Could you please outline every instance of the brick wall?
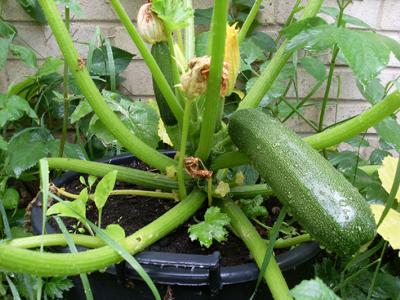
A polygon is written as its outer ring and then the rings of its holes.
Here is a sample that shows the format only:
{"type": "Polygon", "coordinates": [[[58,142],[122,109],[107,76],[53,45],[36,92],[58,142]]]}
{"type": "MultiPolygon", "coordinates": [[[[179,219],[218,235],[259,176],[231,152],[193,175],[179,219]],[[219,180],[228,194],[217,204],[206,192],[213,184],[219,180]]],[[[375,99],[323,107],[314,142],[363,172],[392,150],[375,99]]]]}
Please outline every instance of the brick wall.
{"type": "MultiPolygon", "coordinates": [[[[87,42],[94,32],[96,26],[100,27],[103,34],[111,38],[114,45],[131,52],[137,54],[124,75],[128,80],[123,83],[122,91],[136,98],[147,98],[152,96],[151,77],[143,61],[123,28],[117,19],[107,0],[80,0],[83,11],[82,17],[74,19],[71,27],[72,35],[81,56],[85,57],[87,49],[81,42],[87,42]]],[[[5,19],[12,22],[17,28],[19,32],[17,42],[23,45],[28,45],[33,48],[41,59],[50,55],[59,56],[60,52],[48,26],[37,26],[24,12],[14,0],[4,0],[5,4],[3,15],[5,19]]],[[[359,18],[371,25],[379,32],[400,41],[400,0],[353,0],[353,4],[348,8],[347,13],[359,18]]],[[[332,103],[328,108],[327,122],[332,122],[353,116],[367,109],[369,105],[363,98],[356,86],[356,82],[350,70],[344,66],[339,66],[336,71],[335,77],[341,76],[341,95],[336,112],[336,103],[332,103]]],[[[262,26],[258,29],[275,35],[286,19],[295,1],[291,0],[264,0],[262,12],[258,16],[262,26]]],[[[4,69],[0,73],[0,91],[4,91],[9,83],[33,71],[17,61],[10,59],[4,69]]],[[[400,74],[400,63],[392,57],[389,67],[380,76],[385,83],[400,74]]],[[[299,74],[300,96],[304,96],[310,89],[314,82],[312,78],[300,70],[299,74]]],[[[121,0],[131,17],[135,20],[138,9],[145,0],[121,0]]],[[[313,131],[301,120],[295,119],[289,124],[299,133],[308,134],[313,131]]],[[[319,113],[318,106],[312,106],[307,111],[307,115],[312,119],[317,120],[319,113]]],[[[194,0],[196,7],[206,8],[212,6],[213,0],[194,0]]],[[[313,101],[320,101],[324,90],[323,86],[320,91],[315,95],[313,101]]],[[[376,143],[376,138],[372,129],[368,135],[372,143],[376,143]]],[[[331,95],[335,97],[337,89],[337,83],[335,78],[331,95]]],[[[324,5],[335,6],[337,0],[326,0],[324,5]]]]}

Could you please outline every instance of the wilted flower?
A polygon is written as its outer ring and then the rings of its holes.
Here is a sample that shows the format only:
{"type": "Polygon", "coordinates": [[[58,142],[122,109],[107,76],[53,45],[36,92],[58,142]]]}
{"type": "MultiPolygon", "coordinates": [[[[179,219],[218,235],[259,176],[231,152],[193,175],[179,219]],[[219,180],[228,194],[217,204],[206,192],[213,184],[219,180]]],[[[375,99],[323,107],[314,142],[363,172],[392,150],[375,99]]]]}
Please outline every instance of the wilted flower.
{"type": "Polygon", "coordinates": [[[162,41],[166,41],[166,36],[163,24],[156,14],[151,10],[152,4],[147,2],[146,4],[142,5],[138,12],[137,23],[138,30],[143,39],[150,44],[154,44],[162,41]]]}
{"type": "Polygon", "coordinates": [[[233,92],[240,67],[240,54],[238,38],[239,29],[236,28],[236,23],[231,26],[227,26],[226,38],[225,47],[225,55],[224,60],[228,65],[228,86],[226,95],[230,95],[233,92]]]}
{"type": "MultiPolygon", "coordinates": [[[[209,77],[211,58],[208,56],[207,56],[193,58],[189,63],[187,72],[181,76],[181,87],[184,92],[189,98],[193,98],[201,95],[205,93],[207,89],[208,79],[209,77]]],[[[228,76],[229,72],[228,68],[228,64],[224,62],[223,73],[221,77],[221,90],[220,92],[222,97],[226,96],[228,89],[228,76]]]]}

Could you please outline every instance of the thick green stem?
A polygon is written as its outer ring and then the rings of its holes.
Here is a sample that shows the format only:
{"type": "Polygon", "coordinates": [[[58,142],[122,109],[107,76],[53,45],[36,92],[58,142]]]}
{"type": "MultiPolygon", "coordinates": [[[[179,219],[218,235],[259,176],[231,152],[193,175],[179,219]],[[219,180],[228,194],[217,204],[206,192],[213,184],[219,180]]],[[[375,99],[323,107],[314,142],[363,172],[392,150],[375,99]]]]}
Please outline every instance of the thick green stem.
{"type": "Polygon", "coordinates": [[[61,17],[57,7],[53,0],[38,0],[46,16],[48,22],[73,76],[82,93],[86,98],[104,126],[113,134],[122,145],[144,162],[153,167],[163,170],[167,167],[177,163],[168,157],[160,153],[156,150],[150,147],[143,142],[128,129],[114,112],[109,108],[101,94],[97,88],[86,68],[80,64],[80,58],[66,27],[61,17]]]}
{"type": "Polygon", "coordinates": [[[240,31],[238,37],[238,41],[240,45],[248,33],[256,17],[261,5],[262,1],[263,0],[256,0],[252,7],[252,8],[245,21],[240,31]]]}
{"type": "MultiPolygon", "coordinates": [[[[103,247],[78,253],[52,253],[40,252],[13,247],[7,244],[0,244],[0,268],[14,272],[27,273],[40,276],[67,276],[90,272],[105,268],[110,265],[121,261],[121,256],[108,246],[103,247]]],[[[130,254],[135,254],[143,250],[151,244],[165,236],[184,222],[194,214],[201,206],[205,199],[205,194],[195,189],[188,197],[154,221],[120,242],[130,254]]]]}
{"type": "Polygon", "coordinates": [[[119,0],[111,0],[111,4],[128,33],[138,49],[142,57],[146,63],[160,90],[164,96],[171,110],[178,121],[181,122],[183,117],[183,109],[177,98],[175,96],[168,82],[162,72],[157,63],[154,59],[142,38],[140,36],[125,10],[121,4],[119,0]]]}
{"type": "Polygon", "coordinates": [[[226,34],[226,30],[228,9],[229,0],[220,0],[215,2],[213,15],[212,30],[210,33],[211,49],[211,63],[206,95],[203,117],[198,148],[195,155],[199,157],[204,161],[206,161],[210,153],[213,143],[214,133],[216,125],[220,118],[220,108],[223,104],[223,100],[221,97],[221,79],[223,70],[226,34]]]}
{"type": "MultiPolygon", "coordinates": [[[[188,20],[188,24],[185,28],[185,57],[187,62],[191,60],[195,55],[195,35],[194,20],[194,16],[191,16],[188,20]]],[[[193,9],[192,0],[185,0],[184,2],[185,8],[189,9],[193,9]]]]}
{"type": "Polygon", "coordinates": [[[48,158],[49,169],[67,170],[79,173],[83,173],[101,177],[114,170],[118,170],[117,176],[117,180],[133,184],[150,188],[158,188],[168,190],[179,189],[176,181],[164,175],[156,173],[139,170],[127,167],[103,163],[78,160],[77,159],[61,158],[48,158]]]}
{"type": "MultiPolygon", "coordinates": [[[[64,60],[64,66],[63,89],[63,124],[62,133],[60,141],[59,152],[59,157],[63,157],[65,144],[66,143],[68,126],[69,112],[69,72],[68,65],[64,60]]],[[[65,25],[68,32],[70,32],[70,8],[66,6],[65,7],[65,25]]]]}
{"type": "MultiPolygon", "coordinates": [[[[286,40],[275,54],[273,58],[257,80],[252,88],[240,104],[238,109],[253,108],[257,107],[264,96],[269,90],[282,69],[290,58],[292,54],[286,51],[287,42],[286,40]]],[[[304,9],[301,19],[303,19],[314,16],[318,13],[323,2],[323,0],[309,0],[307,4],[304,9]]]]}
{"type": "MultiPolygon", "coordinates": [[[[304,140],[311,145],[314,149],[319,150],[333,146],[352,138],[365,131],[397,111],[400,107],[400,92],[396,91],[388,96],[383,100],[368,110],[353,118],[339,125],[330,128],[322,132],[305,138],[304,140]]],[[[238,152],[227,152],[218,157],[212,162],[211,169],[215,171],[219,169],[232,167],[249,163],[249,161],[245,154],[238,152]]]]}
{"type": "Polygon", "coordinates": [[[354,137],[368,129],[392,114],[400,108],[400,92],[398,91],[389,95],[383,100],[373,107],[354,118],[346,122],[334,127],[332,127],[320,133],[305,138],[304,141],[308,142],[312,147],[318,150],[326,148],[340,143],[354,137]]]}
{"type": "MultiPolygon", "coordinates": [[[[231,220],[231,224],[233,228],[247,246],[255,260],[259,268],[261,268],[267,248],[265,241],[261,237],[242,211],[233,201],[226,200],[219,203],[223,211],[228,214],[231,220]]],[[[269,288],[274,299],[292,299],[289,293],[289,289],[280,269],[273,255],[272,256],[263,276],[269,288]]]]}
{"type": "Polygon", "coordinates": [[[266,184],[256,184],[252,185],[247,185],[239,186],[231,188],[229,193],[232,198],[253,198],[257,196],[258,195],[260,195],[264,197],[268,197],[272,195],[273,193],[272,189],[266,184]]]}
{"type": "Polygon", "coordinates": [[[311,241],[313,240],[309,234],[304,234],[302,235],[291,238],[285,239],[280,239],[276,240],[275,245],[274,243],[274,248],[277,249],[287,248],[298,245],[299,244],[311,241]]]}
{"type": "Polygon", "coordinates": [[[185,175],[185,167],[184,165],[186,152],[187,142],[190,124],[190,118],[192,106],[192,99],[187,99],[186,101],[183,121],[182,128],[182,132],[180,144],[179,158],[177,172],[178,181],[179,189],[179,198],[183,200],[186,196],[185,175]]]}
{"type": "MultiPolygon", "coordinates": [[[[67,240],[63,234],[50,234],[42,236],[35,236],[15,239],[8,242],[7,245],[18,248],[31,249],[40,247],[42,242],[45,247],[60,246],[67,246],[67,240]]],[[[104,241],[96,237],[80,234],[70,234],[71,239],[73,240],[75,244],[89,248],[96,248],[101,247],[105,245],[104,241]]]]}

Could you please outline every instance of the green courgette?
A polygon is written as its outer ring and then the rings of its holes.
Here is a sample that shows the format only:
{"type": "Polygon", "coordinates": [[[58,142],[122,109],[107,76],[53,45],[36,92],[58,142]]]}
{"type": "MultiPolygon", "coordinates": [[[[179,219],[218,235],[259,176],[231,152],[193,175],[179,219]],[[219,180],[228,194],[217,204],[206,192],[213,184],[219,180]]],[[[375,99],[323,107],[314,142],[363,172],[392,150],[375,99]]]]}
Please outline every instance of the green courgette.
{"type": "Polygon", "coordinates": [[[249,157],[252,163],[272,189],[282,203],[287,206],[294,217],[312,236],[328,249],[339,254],[352,254],[374,237],[376,228],[373,216],[368,204],[355,187],[325,159],[319,153],[306,143],[293,131],[272,117],[259,110],[252,109],[248,110],[240,110],[232,115],[229,125],[229,133],[232,140],[239,149],[249,157]]]}
{"type": "MultiPolygon", "coordinates": [[[[171,60],[170,53],[167,42],[158,42],[152,45],[151,52],[153,56],[171,87],[173,87],[173,77],[171,65],[171,60]]],[[[170,126],[176,125],[177,121],[171,110],[168,105],[167,102],[153,77],[153,87],[155,98],[159,108],[160,116],[163,121],[165,125],[170,126]]]]}

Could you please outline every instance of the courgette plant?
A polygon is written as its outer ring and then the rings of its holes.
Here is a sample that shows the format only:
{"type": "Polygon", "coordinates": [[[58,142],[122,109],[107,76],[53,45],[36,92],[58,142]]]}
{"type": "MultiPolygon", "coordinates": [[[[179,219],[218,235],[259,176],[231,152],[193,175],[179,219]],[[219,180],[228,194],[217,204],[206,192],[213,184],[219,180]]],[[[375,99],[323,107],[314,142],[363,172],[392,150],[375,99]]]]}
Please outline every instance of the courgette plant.
{"type": "MultiPolygon", "coordinates": [[[[198,238],[206,246],[214,239],[223,240],[228,232],[220,226],[216,233],[210,230],[214,218],[221,226],[230,223],[235,233],[246,243],[275,299],[292,299],[288,287],[272,253],[273,244],[286,211],[291,212],[312,236],[328,249],[342,253],[353,253],[375,236],[375,226],[370,209],[355,189],[315,151],[321,149],[326,156],[326,149],[356,136],[393,114],[400,108],[400,91],[387,92],[383,100],[361,114],[333,127],[325,128],[324,118],[336,61],[339,57],[348,64],[363,87],[367,89],[387,62],[391,52],[400,60],[400,45],[392,39],[363,28],[348,29],[345,24],[355,21],[343,13],[350,1],[338,0],[339,10],[323,10],[337,19],[331,24],[317,16],[324,0],[309,0],[304,7],[297,2],[278,38],[280,45],[267,64],[260,68],[249,89],[235,109],[232,117],[224,115],[224,102],[233,91],[240,67],[239,47],[249,32],[262,1],[256,0],[241,29],[227,25],[229,0],[215,0],[205,56],[196,57],[194,18],[191,0],[152,1],[140,9],[137,30],[119,0],[109,1],[152,74],[158,108],[172,145],[178,151],[175,159],[160,153],[129,130],[107,104],[91,77],[83,59],[79,56],[69,33],[53,0],[38,0],[76,84],[100,121],[122,146],[145,163],[160,171],[155,173],[99,163],[65,158],[49,158],[40,163],[52,169],[69,170],[101,177],[113,175],[118,180],[168,192],[177,191],[178,204],[159,218],[128,237],[118,240],[119,251],[94,237],[73,234],[75,244],[91,245],[94,249],[79,253],[59,254],[25,249],[56,245],[66,245],[66,237],[61,234],[13,240],[0,244],[0,268],[42,276],[60,276],[80,274],[102,269],[125,258],[124,249],[131,254],[138,253],[182,224],[196,212],[207,199],[210,207],[205,216],[205,221],[190,229],[191,237],[198,238]],[[297,62],[299,48],[311,52],[332,49],[332,57],[328,76],[322,76],[327,82],[319,123],[315,126],[317,133],[302,140],[289,130],[256,109],[263,102],[287,64],[297,62]],[[279,221],[272,230],[270,242],[266,243],[243,211],[234,200],[236,194],[243,198],[269,195],[275,193],[284,205],[279,221]],[[226,169],[250,163],[253,164],[268,184],[240,185],[240,178],[229,185],[225,175],[226,169]],[[319,176],[319,187],[301,180],[302,171],[308,180],[314,176],[319,176]],[[357,57],[358,45],[372,51],[365,57],[357,57]],[[355,46],[349,40],[362,41],[355,46]],[[300,200],[307,204],[307,211],[303,208],[300,200]],[[152,44],[150,51],[144,40],[152,44]],[[328,207],[320,216],[322,206],[328,207]]],[[[286,242],[287,247],[308,239],[309,235],[304,238],[286,242]]],[[[289,107],[296,114],[304,103],[289,107]]],[[[153,191],[136,191],[150,196],[153,191]]],[[[164,193],[164,197],[175,198],[172,193],[164,193]]],[[[163,193],[155,193],[154,197],[162,197],[163,193]]],[[[94,227],[97,234],[102,232],[98,227],[94,227]]],[[[48,192],[44,184],[44,195],[48,192]]]]}

